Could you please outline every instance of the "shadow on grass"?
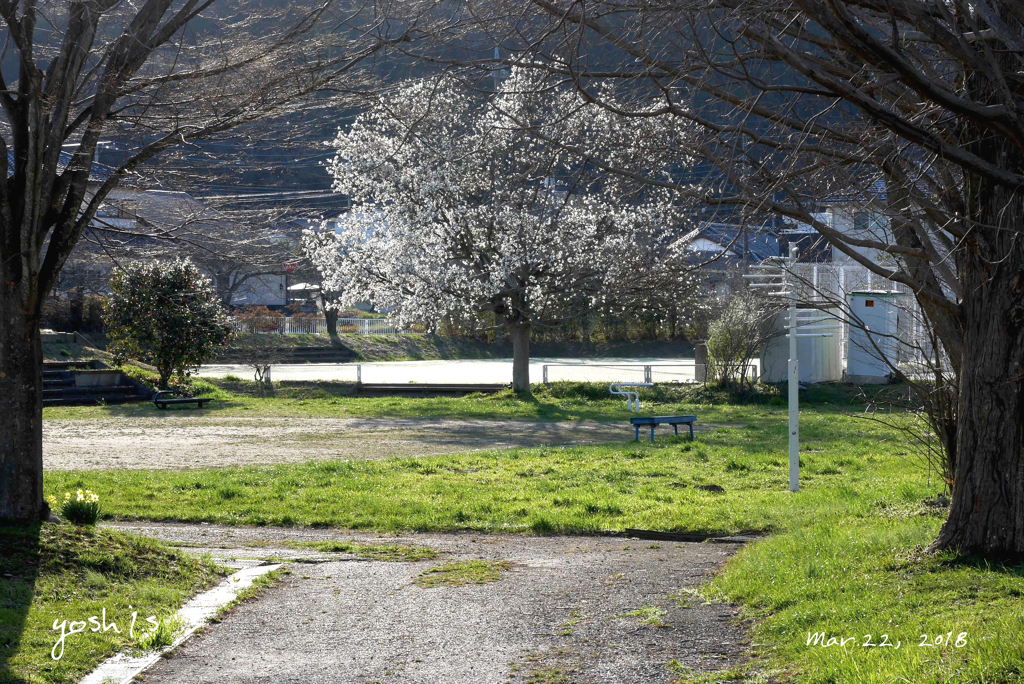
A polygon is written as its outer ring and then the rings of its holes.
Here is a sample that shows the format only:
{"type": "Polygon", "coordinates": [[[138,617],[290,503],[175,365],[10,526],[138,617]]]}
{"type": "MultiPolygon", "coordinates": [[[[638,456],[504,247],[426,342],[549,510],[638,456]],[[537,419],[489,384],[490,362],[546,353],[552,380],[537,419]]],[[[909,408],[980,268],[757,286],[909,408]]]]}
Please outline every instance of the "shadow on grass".
{"type": "Polygon", "coordinates": [[[10,655],[17,653],[24,632],[40,567],[40,523],[29,526],[0,526],[0,682],[17,682],[24,681],[15,675],[9,662],[10,655]]]}
{"type": "Polygon", "coordinates": [[[959,553],[954,551],[939,551],[934,554],[937,569],[949,570],[962,569],[978,570],[1015,577],[1024,578],[1024,560],[1019,556],[1008,556],[1004,558],[987,558],[959,553]]]}

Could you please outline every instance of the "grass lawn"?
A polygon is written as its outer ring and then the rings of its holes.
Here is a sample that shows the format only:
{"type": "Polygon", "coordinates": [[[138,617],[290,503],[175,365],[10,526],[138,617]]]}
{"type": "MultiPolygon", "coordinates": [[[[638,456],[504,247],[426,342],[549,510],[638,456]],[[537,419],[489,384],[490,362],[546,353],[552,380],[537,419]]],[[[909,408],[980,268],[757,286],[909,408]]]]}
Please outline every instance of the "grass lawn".
{"type": "Polygon", "coordinates": [[[805,412],[802,428],[805,452],[802,478],[805,490],[796,498],[787,492],[784,413],[780,409],[732,407],[730,417],[744,424],[703,434],[698,442],[661,436],[657,443],[496,451],[366,462],[331,462],[186,471],[111,471],[46,473],[46,492],[88,488],[101,494],[105,513],[124,519],[201,521],[253,525],[299,525],[384,530],[515,532],[592,532],[633,528],[721,533],[782,529],[807,516],[833,516],[838,498],[844,513],[866,515],[881,501],[921,501],[932,491],[901,454],[903,444],[883,426],[833,412],[805,412]],[[723,486],[724,495],[700,490],[699,484],[723,486]]]}
{"type": "Polygon", "coordinates": [[[152,616],[161,621],[173,614],[189,597],[219,581],[222,572],[210,562],[174,550],[155,541],[121,533],[66,525],[44,524],[28,528],[0,527],[0,666],[0,683],[37,683],[76,682],[103,659],[127,647],[136,646],[150,626],[145,619],[152,616]],[[65,620],[69,630],[74,622],[86,622],[84,631],[65,636],[62,653],[58,644],[65,620]],[[131,638],[133,611],[138,615],[131,638]],[[115,624],[120,633],[113,628],[102,630],[105,625],[115,624]]]}
{"type": "MultiPolygon", "coordinates": [[[[743,549],[704,590],[705,596],[737,602],[752,623],[756,670],[799,682],[871,683],[894,682],[1016,682],[1024,678],[1024,566],[995,565],[947,555],[923,556],[946,512],[932,501],[942,484],[916,460],[901,434],[840,408],[850,397],[827,387],[809,392],[801,424],[802,464],[800,493],[787,493],[786,412],[769,396],[760,405],[728,405],[709,394],[650,396],[652,411],[696,410],[702,420],[733,426],[700,435],[698,441],[661,437],[657,443],[512,450],[370,462],[339,462],[181,472],[149,471],[49,472],[45,482],[47,493],[82,487],[101,493],[107,514],[124,519],[207,521],[232,524],[325,526],[386,531],[411,530],[541,533],[590,532],[636,528],[692,532],[762,531],[767,536],[743,549]],[[845,646],[807,645],[814,632],[847,641],[845,646]],[[707,492],[701,485],[719,485],[724,493],[707,492]],[[862,645],[869,633],[873,644],[891,643],[893,647],[862,645]]],[[[585,388],[556,387],[525,400],[510,396],[439,400],[281,399],[257,400],[320,406],[335,400],[335,410],[369,411],[371,415],[432,415],[433,411],[493,417],[626,417],[620,403],[588,396],[585,388]]]]}
{"type": "MultiPolygon", "coordinates": [[[[229,377],[217,380],[203,379],[194,382],[195,394],[216,398],[202,411],[159,411],[150,402],[106,406],[50,407],[44,409],[44,419],[85,420],[119,417],[158,417],[178,415],[199,419],[203,417],[286,417],[309,418],[355,417],[459,418],[545,420],[579,420],[624,421],[634,414],[627,411],[625,401],[609,396],[607,384],[596,383],[555,383],[549,386],[534,385],[532,394],[520,395],[508,390],[492,395],[471,395],[459,398],[352,397],[352,384],[333,382],[276,382],[269,393],[260,391],[253,381],[229,377]]],[[[645,411],[659,414],[698,413],[701,422],[719,424],[743,421],[751,405],[738,405],[725,393],[717,390],[660,385],[652,388],[638,388],[645,411]]],[[[800,393],[803,404],[826,410],[848,410],[851,405],[862,405],[860,388],[835,385],[810,388],[800,393]]],[[[769,386],[745,397],[756,406],[785,406],[783,390],[769,386]]],[[[145,380],[148,371],[130,366],[128,370],[136,379],[145,380]]]]}

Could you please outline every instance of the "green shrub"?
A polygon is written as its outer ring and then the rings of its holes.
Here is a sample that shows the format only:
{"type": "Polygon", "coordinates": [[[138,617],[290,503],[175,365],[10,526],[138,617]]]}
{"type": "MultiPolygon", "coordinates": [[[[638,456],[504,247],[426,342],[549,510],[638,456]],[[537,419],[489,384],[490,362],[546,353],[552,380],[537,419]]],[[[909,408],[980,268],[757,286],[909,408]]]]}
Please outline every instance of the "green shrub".
{"type": "Polygon", "coordinates": [[[59,501],[52,494],[48,499],[51,507],[62,519],[77,525],[94,525],[99,517],[100,508],[98,495],[89,490],[84,490],[79,489],[74,497],[69,491],[65,493],[63,500],[59,501]]]}
{"type": "Polygon", "coordinates": [[[167,390],[172,374],[182,380],[231,340],[232,332],[227,315],[212,285],[189,260],[178,260],[167,264],[156,262],[149,264],[129,263],[115,270],[110,280],[111,295],[105,300],[104,318],[110,343],[108,348],[119,366],[129,358],[138,359],[157,367],[159,388],[167,390]]]}

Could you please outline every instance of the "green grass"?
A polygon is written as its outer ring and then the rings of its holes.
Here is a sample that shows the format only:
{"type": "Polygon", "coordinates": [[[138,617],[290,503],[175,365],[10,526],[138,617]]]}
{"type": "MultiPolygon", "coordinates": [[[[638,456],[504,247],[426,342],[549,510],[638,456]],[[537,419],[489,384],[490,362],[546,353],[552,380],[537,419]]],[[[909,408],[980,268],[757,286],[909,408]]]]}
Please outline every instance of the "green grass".
{"type": "MultiPolygon", "coordinates": [[[[87,488],[100,492],[106,513],[119,518],[204,521],[234,524],[311,525],[390,531],[410,530],[542,533],[597,532],[631,527],[686,532],[765,531],[766,538],[746,546],[704,590],[705,596],[740,604],[759,657],[751,666],[710,675],[678,671],[680,681],[763,681],[766,672],[785,681],[845,684],[971,682],[979,683],[1024,682],[1024,566],[1002,566],[954,556],[922,554],[941,524],[946,510],[929,502],[943,485],[915,459],[901,433],[844,412],[852,397],[835,387],[808,392],[801,420],[802,469],[800,493],[788,494],[785,415],[771,390],[758,391],[739,406],[710,390],[670,396],[651,410],[692,409],[705,421],[733,426],[698,436],[698,441],[659,437],[658,443],[513,450],[373,462],[340,462],[186,472],[130,472],[46,473],[46,491],[87,488]],[[807,646],[809,632],[858,639],[844,647],[807,646]],[[878,644],[885,634],[900,649],[860,647],[867,633],[878,644]],[[933,641],[952,632],[952,646],[918,647],[923,634],[933,641]],[[720,493],[701,488],[711,484],[725,489],[720,493]]],[[[584,417],[610,416],[622,406],[598,397],[597,387],[555,387],[531,401],[510,397],[452,400],[472,414],[487,406],[497,415],[522,417],[524,404],[584,417]]],[[[402,400],[386,410],[431,412],[430,400],[402,400]]],[[[678,600],[693,603],[693,593],[682,592],[678,600]]]]}
{"type": "Polygon", "coordinates": [[[100,360],[110,365],[112,356],[108,353],[83,343],[78,344],[59,342],[42,342],[44,361],[62,363],[77,361],[100,360]]]}
{"type": "Polygon", "coordinates": [[[743,549],[709,587],[711,595],[743,604],[745,615],[759,622],[757,633],[763,655],[799,674],[801,682],[912,682],[919,684],[950,682],[1021,682],[1024,653],[1024,565],[1002,566],[947,554],[921,555],[921,549],[934,539],[942,519],[905,510],[893,516],[879,515],[861,519],[811,522],[743,549]],[[853,637],[845,646],[807,646],[816,632],[838,639],[853,637]],[[900,648],[863,646],[868,634],[875,645],[886,639],[900,648]],[[924,636],[933,646],[919,646],[924,636]],[[934,646],[937,637],[944,643],[934,646]]]}
{"type": "Polygon", "coordinates": [[[631,618],[635,618],[640,625],[658,627],[667,627],[668,625],[663,618],[667,615],[667,611],[655,606],[644,605],[643,607],[625,614],[617,616],[612,619],[631,618]]]}
{"type": "Polygon", "coordinates": [[[479,585],[499,581],[502,572],[511,569],[512,564],[507,561],[470,560],[451,563],[428,569],[414,579],[415,584],[424,588],[434,588],[443,586],[455,587],[473,584],[479,585]]]}
{"type": "Polygon", "coordinates": [[[211,562],[178,552],[154,541],[122,533],[46,523],[28,528],[0,527],[0,667],[0,683],[53,683],[76,682],[105,658],[125,648],[142,646],[149,627],[145,619],[151,615],[162,621],[174,613],[190,596],[214,584],[222,574],[211,562]],[[62,631],[52,629],[54,622],[86,622],[86,630],[65,637],[62,657],[55,661],[51,655],[62,631]],[[120,631],[102,631],[104,612],[107,624],[114,622],[120,631]],[[89,618],[97,616],[101,631],[93,632],[89,618]],[[129,633],[134,610],[138,615],[132,639],[129,633]]]}
{"type": "Polygon", "coordinates": [[[785,413],[768,407],[731,407],[730,418],[742,425],[702,434],[698,442],[661,436],[654,446],[644,442],[592,447],[543,448],[371,461],[330,462],[185,471],[140,471],[48,472],[44,480],[47,492],[88,488],[100,493],[105,517],[257,525],[303,525],[391,531],[592,532],[630,528],[723,533],[783,529],[810,516],[834,517],[837,507],[846,515],[871,516],[883,501],[919,502],[932,492],[925,477],[903,456],[904,442],[881,425],[827,411],[805,411],[801,430],[805,449],[801,494],[788,494],[785,413]],[[700,489],[707,485],[721,486],[724,494],[700,489]]]}
{"type": "MultiPolygon", "coordinates": [[[[225,378],[220,380],[194,379],[195,393],[218,399],[202,411],[159,411],[150,403],[79,407],[49,407],[44,409],[44,419],[85,420],[120,417],[159,417],[182,414],[193,418],[212,417],[372,417],[525,419],[536,420],[627,420],[632,414],[626,410],[625,401],[610,397],[607,385],[599,383],[556,383],[549,386],[535,385],[531,394],[521,395],[509,390],[492,395],[471,395],[459,398],[352,397],[353,385],[335,382],[275,382],[269,393],[251,380],[225,378]]],[[[734,422],[743,418],[751,406],[780,407],[785,405],[783,391],[771,385],[739,395],[713,389],[657,386],[639,389],[645,414],[697,413],[701,422],[713,423],[734,422]]],[[[845,410],[862,404],[858,388],[844,385],[814,387],[800,394],[802,403],[820,410],[845,410]]],[[[149,374],[141,369],[131,369],[134,378],[145,380],[149,374]]]]}
{"type": "Polygon", "coordinates": [[[346,542],[328,541],[316,542],[282,542],[281,545],[293,548],[307,548],[328,553],[344,553],[371,560],[394,562],[413,562],[436,559],[437,553],[430,548],[401,545],[365,545],[346,542]]]}

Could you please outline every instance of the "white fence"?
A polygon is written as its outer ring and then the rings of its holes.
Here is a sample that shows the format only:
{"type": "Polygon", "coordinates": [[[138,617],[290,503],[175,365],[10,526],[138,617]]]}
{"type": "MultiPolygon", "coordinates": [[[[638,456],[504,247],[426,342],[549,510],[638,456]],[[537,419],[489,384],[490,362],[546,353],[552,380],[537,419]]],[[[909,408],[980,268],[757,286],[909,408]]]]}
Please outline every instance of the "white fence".
{"type": "Polygon", "coordinates": [[[562,364],[544,364],[542,368],[542,377],[545,384],[556,382],[595,382],[676,383],[691,384],[703,382],[705,370],[702,364],[699,369],[695,364],[649,365],[562,364]]]}
{"type": "MultiPolygon", "coordinates": [[[[320,317],[307,317],[303,316],[287,317],[264,316],[241,319],[234,317],[231,322],[234,330],[239,333],[311,334],[327,334],[326,318],[320,317]]],[[[338,318],[338,334],[383,335],[407,334],[394,319],[338,318]]]]}

